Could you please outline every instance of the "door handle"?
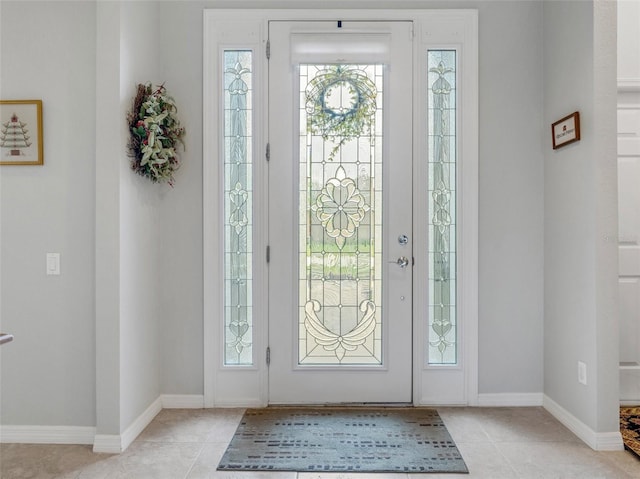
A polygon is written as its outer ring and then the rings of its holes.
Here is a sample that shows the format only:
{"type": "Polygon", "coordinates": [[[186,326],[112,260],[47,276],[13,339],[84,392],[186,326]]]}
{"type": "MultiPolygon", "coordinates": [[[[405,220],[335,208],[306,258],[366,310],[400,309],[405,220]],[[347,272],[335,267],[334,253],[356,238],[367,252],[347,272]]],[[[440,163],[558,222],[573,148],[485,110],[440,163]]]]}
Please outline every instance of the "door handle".
{"type": "Polygon", "coordinates": [[[398,260],[393,261],[389,261],[389,263],[393,263],[398,265],[399,267],[403,268],[409,265],[409,260],[407,257],[403,256],[400,257],[396,259],[398,260]]]}

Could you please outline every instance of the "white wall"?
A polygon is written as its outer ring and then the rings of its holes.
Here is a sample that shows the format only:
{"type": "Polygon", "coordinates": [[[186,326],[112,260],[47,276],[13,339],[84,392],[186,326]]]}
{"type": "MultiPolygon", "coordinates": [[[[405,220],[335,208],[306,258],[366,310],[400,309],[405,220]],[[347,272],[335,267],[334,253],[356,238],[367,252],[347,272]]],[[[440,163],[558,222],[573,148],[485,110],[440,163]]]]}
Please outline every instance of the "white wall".
{"type": "Polygon", "coordinates": [[[479,393],[533,393],[542,391],[543,257],[543,162],[539,139],[542,133],[542,2],[488,2],[480,5],[480,116],[479,281],[479,393]]]}
{"type": "MultiPolygon", "coordinates": [[[[480,393],[542,393],[542,268],[543,160],[540,139],[542,132],[542,2],[462,2],[452,1],[428,2],[339,2],[328,0],[322,6],[350,7],[479,8],[480,38],[480,353],[480,393]]],[[[200,129],[202,114],[202,9],[214,5],[237,6],[238,2],[183,2],[167,1],[160,4],[161,20],[173,24],[162,38],[162,49],[171,60],[163,62],[163,76],[172,87],[181,109],[181,117],[188,126],[185,163],[178,175],[176,186],[164,208],[167,220],[162,224],[165,249],[174,253],[163,261],[164,292],[163,359],[163,391],[169,393],[202,394],[202,173],[202,157],[202,134],[200,129]]],[[[290,7],[301,6],[303,2],[259,2],[244,2],[253,6],[277,5],[290,7]]],[[[304,6],[318,8],[317,4],[308,1],[304,6]]]]}
{"type": "Polygon", "coordinates": [[[156,37],[158,18],[157,4],[146,2],[99,2],[96,20],[99,37],[96,57],[99,88],[97,94],[98,135],[96,203],[97,254],[96,311],[97,330],[96,345],[98,404],[96,422],[98,435],[121,435],[160,395],[160,367],[159,334],[161,318],[161,282],[158,265],[162,258],[159,225],[163,192],[169,187],[151,183],[131,172],[127,147],[129,133],[126,124],[138,83],[159,84],[158,75],[160,58],[156,37]]]}
{"type": "Polygon", "coordinates": [[[581,141],[556,150],[551,150],[551,137],[543,137],[545,156],[545,240],[544,247],[545,314],[544,347],[545,354],[544,389],[546,395],[594,432],[612,432],[618,429],[617,406],[617,254],[616,175],[615,60],[616,56],[615,27],[615,2],[588,2],[554,1],[544,3],[544,124],[548,125],[574,111],[580,111],[581,141]],[[578,360],[587,365],[587,385],[578,384],[577,377],[578,360]]]}
{"type": "Polygon", "coordinates": [[[105,133],[96,136],[96,151],[95,200],[96,204],[95,225],[95,268],[95,314],[96,334],[95,338],[96,376],[96,430],[99,435],[116,435],[120,433],[120,366],[121,360],[120,345],[120,172],[122,165],[120,158],[123,140],[120,124],[122,120],[120,104],[120,5],[115,2],[98,2],[96,16],[94,20],[96,27],[96,131],[105,133]]]}
{"type": "Polygon", "coordinates": [[[160,56],[157,46],[158,9],[156,2],[98,2],[95,21],[98,34],[96,53],[97,85],[96,204],[96,387],[97,391],[96,440],[98,450],[119,450],[111,444],[130,427],[161,394],[159,335],[161,320],[161,280],[159,268],[162,244],[159,228],[163,193],[170,187],[151,183],[131,172],[127,146],[129,134],[125,119],[130,111],[138,82],[158,84],[160,56]]]}
{"type": "Polygon", "coordinates": [[[202,80],[203,30],[202,2],[160,2],[160,23],[173,25],[160,38],[160,47],[167,57],[163,58],[161,76],[171,90],[179,108],[178,115],[186,130],[184,141],[186,149],[182,154],[183,162],[177,174],[175,187],[165,197],[163,208],[164,219],[160,225],[164,256],[161,264],[162,288],[162,391],[167,394],[203,394],[203,262],[202,193],[203,137],[202,127],[203,109],[202,80]]]}
{"type": "MultiPolygon", "coordinates": [[[[101,2],[2,2],[1,97],[42,97],[45,115],[45,167],[1,167],[2,329],[16,334],[16,341],[2,347],[2,424],[97,425],[100,433],[117,434],[159,393],[202,394],[202,8],[215,2],[162,2],[158,5],[101,2]],[[180,117],[187,129],[187,147],[174,189],[151,186],[128,172],[123,141],[123,112],[135,82],[164,81],[178,103],[180,117]],[[44,276],[44,252],[62,252],[62,276],[54,278],[44,276]],[[115,26],[115,32],[97,29],[104,37],[96,40],[95,27],[115,26]],[[157,24],[170,25],[161,36],[151,32],[157,24]],[[142,53],[131,53],[131,42],[142,42],[142,53]],[[141,11],[152,5],[147,21],[141,11]]],[[[595,63],[592,2],[547,2],[513,2],[424,2],[403,3],[405,7],[478,8],[480,23],[480,393],[546,393],[595,430],[608,430],[611,420],[598,412],[610,401],[597,392],[608,370],[597,365],[613,353],[604,346],[611,322],[605,292],[595,280],[610,252],[602,245],[610,215],[596,186],[610,178],[598,167],[596,139],[609,112],[593,98],[603,57],[595,63]],[[583,114],[583,141],[554,153],[549,150],[549,122],[577,109],[583,114]],[[576,360],[588,362],[590,384],[584,390],[576,381],[576,360]],[[543,349],[543,303],[546,316],[543,349]],[[543,350],[546,363],[543,387],[543,350]],[[565,46],[551,49],[556,41],[565,46]]],[[[398,6],[398,2],[327,2],[323,5],[398,6]]]]}
{"type": "Polygon", "coordinates": [[[160,59],[155,33],[159,21],[157,4],[133,2],[1,2],[1,99],[43,99],[45,166],[1,167],[1,271],[2,277],[0,329],[14,333],[15,341],[2,349],[2,388],[0,422],[4,425],[71,426],[97,426],[98,434],[121,434],[160,394],[161,277],[158,265],[161,260],[161,203],[169,187],[152,184],[131,172],[127,156],[125,119],[138,82],[159,82],[160,59]],[[45,252],[61,252],[62,272],[60,277],[45,276],[45,252]]]}
{"type": "Polygon", "coordinates": [[[129,136],[124,119],[130,111],[137,84],[151,82],[155,87],[163,82],[159,74],[161,57],[158,40],[159,11],[156,3],[142,2],[122,2],[120,14],[120,117],[123,121],[113,127],[120,128],[124,141],[121,147],[120,196],[120,332],[121,362],[120,367],[121,389],[121,431],[129,426],[161,394],[160,383],[161,359],[159,337],[162,314],[162,281],[160,264],[167,255],[162,251],[163,245],[160,225],[165,219],[162,201],[170,202],[170,186],[155,184],[131,171],[126,153],[126,142],[129,136]]]}
{"type": "Polygon", "coordinates": [[[95,3],[12,2],[2,1],[0,5],[1,16],[0,33],[2,37],[0,91],[1,99],[43,99],[44,166],[0,166],[1,284],[0,329],[15,334],[15,341],[2,347],[2,387],[0,423],[4,425],[58,425],[91,426],[95,424],[94,214],[95,162],[95,117],[96,81],[94,56],[96,51],[95,22],[95,3]],[[45,276],[45,252],[59,252],[61,256],[61,276],[45,276]]]}

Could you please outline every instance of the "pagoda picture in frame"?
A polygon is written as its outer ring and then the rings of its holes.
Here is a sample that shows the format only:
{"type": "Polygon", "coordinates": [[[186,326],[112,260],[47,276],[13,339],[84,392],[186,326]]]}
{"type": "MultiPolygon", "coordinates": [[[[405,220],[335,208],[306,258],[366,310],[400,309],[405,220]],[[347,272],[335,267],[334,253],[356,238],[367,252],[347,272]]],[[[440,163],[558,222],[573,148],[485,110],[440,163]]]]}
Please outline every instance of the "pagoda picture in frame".
{"type": "Polygon", "coordinates": [[[0,100],[0,165],[43,165],[44,161],[43,155],[42,110],[42,100],[0,100]]]}

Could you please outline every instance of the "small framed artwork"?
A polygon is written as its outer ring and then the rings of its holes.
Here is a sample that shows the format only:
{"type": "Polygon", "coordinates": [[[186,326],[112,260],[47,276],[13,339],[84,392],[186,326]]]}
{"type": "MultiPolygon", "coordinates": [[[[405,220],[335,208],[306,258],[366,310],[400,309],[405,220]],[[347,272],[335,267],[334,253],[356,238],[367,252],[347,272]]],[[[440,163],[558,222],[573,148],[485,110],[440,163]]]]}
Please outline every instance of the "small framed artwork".
{"type": "Polygon", "coordinates": [[[553,150],[580,140],[580,125],[579,112],[575,112],[552,124],[552,130],[553,150]]]}
{"type": "Polygon", "coordinates": [[[43,156],[42,105],[42,100],[0,100],[0,165],[41,165],[45,162],[43,156]]]}

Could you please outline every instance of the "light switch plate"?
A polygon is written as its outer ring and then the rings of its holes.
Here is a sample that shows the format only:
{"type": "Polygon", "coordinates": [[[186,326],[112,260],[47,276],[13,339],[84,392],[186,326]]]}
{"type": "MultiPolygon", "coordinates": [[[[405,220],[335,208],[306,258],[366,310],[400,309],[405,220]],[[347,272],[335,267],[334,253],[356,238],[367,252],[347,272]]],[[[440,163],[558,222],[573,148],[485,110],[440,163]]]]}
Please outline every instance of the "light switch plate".
{"type": "Polygon", "coordinates": [[[580,384],[587,385],[587,368],[585,363],[581,361],[578,361],[578,381],[580,384]]]}
{"type": "Polygon", "coordinates": [[[46,275],[60,275],[60,253],[46,253],[46,275]]]}

